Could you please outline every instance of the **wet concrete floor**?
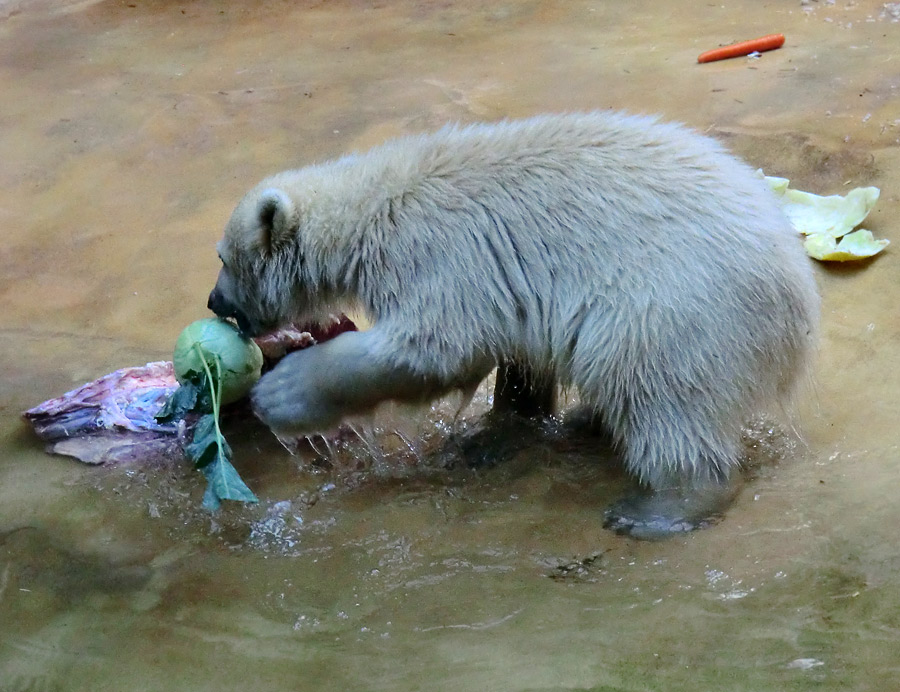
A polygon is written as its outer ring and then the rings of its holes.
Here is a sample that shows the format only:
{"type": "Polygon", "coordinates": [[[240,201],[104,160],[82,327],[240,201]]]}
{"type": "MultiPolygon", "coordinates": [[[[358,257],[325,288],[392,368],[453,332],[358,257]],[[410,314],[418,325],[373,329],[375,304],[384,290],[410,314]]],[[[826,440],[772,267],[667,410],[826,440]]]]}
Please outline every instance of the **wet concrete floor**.
{"type": "Polygon", "coordinates": [[[900,280],[900,24],[881,2],[590,2],[225,2],[0,0],[0,315],[0,691],[189,689],[352,690],[893,690],[900,665],[900,448],[900,280]],[[750,437],[762,464],[722,524],[663,543],[638,543],[603,531],[602,509],[622,487],[609,451],[545,443],[503,465],[478,471],[419,463],[415,448],[439,445],[448,410],[381,421],[404,429],[414,448],[385,432],[380,456],[350,449],[331,470],[319,468],[311,452],[292,458],[259,429],[236,435],[238,466],[263,502],[210,517],[198,507],[204,481],[189,469],[93,469],[46,454],[17,416],[21,410],[117,368],[167,357],[181,327],[202,316],[217,267],[214,243],[240,194],[265,174],[374,145],[389,136],[432,129],[450,120],[465,122],[556,111],[610,108],[661,114],[716,136],[754,165],[823,195],[876,184],[883,194],[865,226],[896,243],[882,257],[853,266],[815,268],[823,299],[823,334],[814,395],[800,406],[801,442],[763,426],[750,437]],[[696,54],[716,45],[773,32],[786,33],[785,47],[760,58],[697,65],[696,54]]]}

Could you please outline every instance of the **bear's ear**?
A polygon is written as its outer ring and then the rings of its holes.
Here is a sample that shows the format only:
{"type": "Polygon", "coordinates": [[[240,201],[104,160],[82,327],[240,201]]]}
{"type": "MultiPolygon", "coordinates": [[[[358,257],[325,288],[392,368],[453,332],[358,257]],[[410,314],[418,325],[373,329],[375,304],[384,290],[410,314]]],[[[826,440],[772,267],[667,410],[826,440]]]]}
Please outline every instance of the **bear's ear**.
{"type": "Polygon", "coordinates": [[[293,202],[287,193],[279,189],[269,188],[261,193],[256,205],[256,219],[259,230],[259,242],[264,252],[269,253],[273,252],[293,239],[299,226],[299,215],[293,202]]]}

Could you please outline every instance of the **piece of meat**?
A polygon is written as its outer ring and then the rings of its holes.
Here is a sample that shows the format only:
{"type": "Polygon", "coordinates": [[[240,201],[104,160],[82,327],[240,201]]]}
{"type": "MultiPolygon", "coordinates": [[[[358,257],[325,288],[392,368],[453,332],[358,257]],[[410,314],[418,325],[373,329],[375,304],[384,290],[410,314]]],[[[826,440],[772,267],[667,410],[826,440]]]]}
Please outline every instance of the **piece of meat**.
{"type": "Polygon", "coordinates": [[[178,425],[174,423],[159,424],[154,417],[178,386],[171,362],[153,362],[140,367],[123,368],[45,402],[23,413],[40,438],[48,442],[48,452],[74,457],[87,463],[96,464],[132,460],[136,449],[152,450],[161,446],[168,449],[173,442],[177,445],[178,425]]]}
{"type": "MultiPolygon", "coordinates": [[[[149,363],[143,366],[123,368],[79,387],[24,412],[23,416],[32,426],[38,436],[48,443],[47,452],[73,457],[89,464],[148,463],[180,458],[185,426],[184,421],[161,424],[154,417],[178,386],[171,361],[149,363]]],[[[330,339],[346,331],[355,331],[356,327],[350,319],[342,314],[327,325],[306,328],[293,325],[256,339],[269,367],[290,352],[330,339]]]]}
{"type": "Polygon", "coordinates": [[[144,366],[123,368],[79,387],[29,410],[23,414],[41,438],[51,441],[107,430],[117,430],[135,432],[175,432],[175,424],[158,424],[154,416],[178,385],[171,361],[151,362],[144,366]]]}
{"type": "Polygon", "coordinates": [[[270,367],[288,353],[331,339],[346,331],[356,331],[358,327],[344,314],[337,316],[332,315],[330,323],[317,325],[289,325],[255,339],[263,353],[266,363],[270,367]]]}

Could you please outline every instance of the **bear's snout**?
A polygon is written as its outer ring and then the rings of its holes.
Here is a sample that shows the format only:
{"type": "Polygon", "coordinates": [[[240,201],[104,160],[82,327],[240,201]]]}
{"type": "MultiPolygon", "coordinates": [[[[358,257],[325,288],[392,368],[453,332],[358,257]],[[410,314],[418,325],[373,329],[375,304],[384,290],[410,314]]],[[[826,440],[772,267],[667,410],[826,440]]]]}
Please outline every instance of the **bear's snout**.
{"type": "Polygon", "coordinates": [[[236,310],[234,306],[222,295],[218,288],[214,288],[209,295],[207,306],[210,310],[218,316],[224,318],[233,317],[236,310]]]}
{"type": "Polygon", "coordinates": [[[217,287],[210,292],[207,305],[208,309],[219,317],[224,319],[231,318],[235,319],[240,330],[247,336],[257,336],[257,331],[250,319],[232,303],[226,298],[222,294],[217,287]]]}

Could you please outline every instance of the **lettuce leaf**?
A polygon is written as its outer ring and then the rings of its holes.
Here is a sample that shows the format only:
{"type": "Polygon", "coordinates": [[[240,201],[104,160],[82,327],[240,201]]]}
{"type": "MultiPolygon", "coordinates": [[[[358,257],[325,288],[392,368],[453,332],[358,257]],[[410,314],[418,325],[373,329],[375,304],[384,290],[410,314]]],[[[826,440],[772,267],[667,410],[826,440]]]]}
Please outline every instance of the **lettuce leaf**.
{"type": "Polygon", "coordinates": [[[778,198],[783,211],[797,231],[807,236],[803,246],[810,257],[823,261],[851,261],[873,256],[889,245],[890,241],[885,239],[875,239],[870,231],[862,229],[853,231],[867,216],[878,200],[881,191],[876,187],[855,188],[844,195],[821,196],[790,188],[788,179],[769,176],[763,176],[778,198]]]}
{"type": "Polygon", "coordinates": [[[879,198],[880,191],[877,187],[854,188],[843,196],[839,195],[821,196],[787,188],[782,199],[782,210],[798,231],[805,235],[822,234],[838,238],[850,232],[865,219],[879,198]]]}
{"type": "Polygon", "coordinates": [[[826,261],[846,261],[870,257],[876,254],[886,247],[890,241],[886,239],[875,240],[871,231],[861,229],[843,236],[839,241],[833,237],[825,234],[812,234],[804,241],[804,246],[808,254],[815,259],[826,261]]]}

